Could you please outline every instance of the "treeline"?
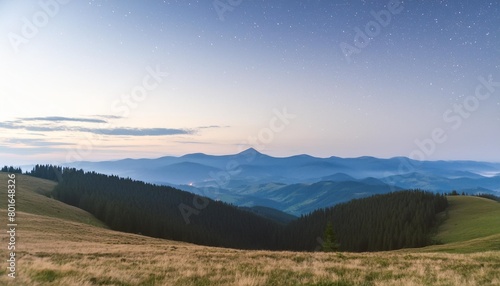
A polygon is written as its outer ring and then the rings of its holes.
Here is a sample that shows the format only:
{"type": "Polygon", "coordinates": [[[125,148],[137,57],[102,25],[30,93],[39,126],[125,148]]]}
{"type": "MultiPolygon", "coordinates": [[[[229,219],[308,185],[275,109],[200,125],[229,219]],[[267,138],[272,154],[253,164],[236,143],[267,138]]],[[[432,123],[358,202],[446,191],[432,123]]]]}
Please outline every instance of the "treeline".
{"type": "Polygon", "coordinates": [[[4,166],[0,171],[1,172],[13,173],[22,174],[22,170],[19,166],[18,168],[11,166],[4,166]]]}
{"type": "Polygon", "coordinates": [[[28,175],[39,178],[55,181],[60,181],[62,178],[62,167],[50,165],[40,165],[38,164],[34,166],[34,168],[30,171],[25,173],[28,175]]]}
{"type": "Polygon", "coordinates": [[[492,200],[499,202],[500,202],[500,197],[498,196],[497,196],[490,194],[478,194],[475,196],[480,197],[492,200]]]}
{"type": "Polygon", "coordinates": [[[471,195],[465,192],[463,190],[462,193],[457,192],[456,190],[452,190],[451,192],[447,193],[445,193],[445,195],[450,196],[468,196],[471,195]]]}
{"type": "MultiPolygon", "coordinates": [[[[55,181],[60,181],[62,172],[62,167],[46,164],[47,165],[42,165],[36,164],[31,171],[26,171],[24,174],[39,178],[55,181]]],[[[18,167],[9,166],[5,166],[0,169],[0,172],[5,172],[12,173],[23,174],[22,168],[18,167]]]]}
{"type": "MultiPolygon", "coordinates": [[[[73,169],[56,167],[61,179],[53,192],[53,197],[66,203],[86,210],[115,230],[205,245],[247,249],[291,250],[310,251],[324,249],[325,236],[334,237],[335,241],[326,241],[344,251],[375,251],[424,246],[430,244],[430,233],[436,222],[436,214],[447,208],[447,201],[445,196],[417,190],[398,192],[355,200],[329,208],[318,210],[293,221],[285,226],[225,203],[201,197],[169,187],[159,186],[138,181],[73,169]],[[330,222],[333,226],[333,234],[330,230],[325,231],[330,222]]],[[[34,175],[47,174],[54,170],[52,165],[38,166],[34,175]]]]}
{"type": "Polygon", "coordinates": [[[463,192],[461,194],[459,193],[455,190],[452,191],[448,193],[445,193],[445,195],[450,196],[473,196],[485,198],[499,202],[500,202],[500,197],[492,194],[486,193],[477,193],[472,195],[467,193],[463,192]]]}
{"type": "Polygon", "coordinates": [[[286,249],[295,250],[306,250],[321,249],[324,242],[323,233],[327,224],[332,223],[339,250],[357,252],[391,250],[403,248],[427,246],[432,243],[430,238],[432,229],[436,224],[436,214],[445,210],[448,205],[446,196],[418,190],[412,190],[372,196],[368,198],[358,199],[329,208],[317,210],[289,224],[283,233],[289,240],[283,239],[286,249]]]}

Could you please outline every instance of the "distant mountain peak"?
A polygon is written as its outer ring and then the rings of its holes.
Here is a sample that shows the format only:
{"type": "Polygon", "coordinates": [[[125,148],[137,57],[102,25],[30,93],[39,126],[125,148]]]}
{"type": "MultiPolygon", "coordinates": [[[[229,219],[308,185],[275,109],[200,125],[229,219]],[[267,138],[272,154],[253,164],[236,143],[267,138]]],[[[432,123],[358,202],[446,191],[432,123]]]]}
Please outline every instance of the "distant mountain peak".
{"type": "Polygon", "coordinates": [[[262,155],[262,153],[261,153],[252,147],[251,147],[237,154],[240,155],[244,155],[251,154],[260,155],[258,154],[262,155]]]}

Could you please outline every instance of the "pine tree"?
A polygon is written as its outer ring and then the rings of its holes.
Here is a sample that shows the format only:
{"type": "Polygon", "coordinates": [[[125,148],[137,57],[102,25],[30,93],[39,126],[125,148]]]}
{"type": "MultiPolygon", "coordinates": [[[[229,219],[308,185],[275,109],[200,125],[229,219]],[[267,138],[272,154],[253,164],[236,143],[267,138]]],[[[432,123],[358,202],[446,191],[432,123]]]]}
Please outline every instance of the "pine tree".
{"type": "Polygon", "coordinates": [[[334,232],[332,223],[329,221],[327,224],[324,234],[324,239],[322,247],[323,252],[331,252],[338,251],[338,246],[336,240],[335,234],[334,232]]]}

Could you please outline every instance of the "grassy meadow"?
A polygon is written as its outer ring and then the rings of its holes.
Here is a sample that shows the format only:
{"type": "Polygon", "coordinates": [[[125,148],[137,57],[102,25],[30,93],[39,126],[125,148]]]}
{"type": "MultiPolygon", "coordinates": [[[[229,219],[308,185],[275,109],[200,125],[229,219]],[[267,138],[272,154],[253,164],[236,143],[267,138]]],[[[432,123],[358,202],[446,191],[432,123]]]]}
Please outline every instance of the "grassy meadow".
{"type": "MultiPolygon", "coordinates": [[[[0,268],[0,285],[500,285],[500,232],[483,234],[470,240],[465,233],[458,239],[445,244],[425,248],[373,253],[324,253],[252,251],[208,247],[117,232],[108,229],[91,215],[79,209],[71,207],[47,197],[54,183],[25,176],[18,176],[17,185],[18,212],[17,255],[17,279],[7,277],[6,267],[0,268]]],[[[468,217],[460,206],[463,198],[458,198],[458,204],[452,204],[448,217],[438,235],[445,242],[454,237],[454,223],[463,223],[468,217]]],[[[1,216],[7,224],[5,205],[0,205],[1,216]]],[[[489,201],[480,200],[475,208],[483,209],[489,201]]],[[[6,174],[0,174],[0,184],[7,184],[6,174]]],[[[7,245],[7,235],[1,237],[1,244],[7,245]]],[[[5,188],[0,188],[0,196],[6,197],[5,188]]],[[[6,247],[1,253],[7,258],[6,247]]],[[[466,232],[473,232],[472,228],[466,232]]]]}
{"type": "Polygon", "coordinates": [[[486,237],[491,235],[500,234],[500,203],[485,198],[465,196],[449,196],[448,199],[449,204],[447,218],[439,228],[439,231],[435,238],[444,243],[467,241],[473,239],[486,237]]]}

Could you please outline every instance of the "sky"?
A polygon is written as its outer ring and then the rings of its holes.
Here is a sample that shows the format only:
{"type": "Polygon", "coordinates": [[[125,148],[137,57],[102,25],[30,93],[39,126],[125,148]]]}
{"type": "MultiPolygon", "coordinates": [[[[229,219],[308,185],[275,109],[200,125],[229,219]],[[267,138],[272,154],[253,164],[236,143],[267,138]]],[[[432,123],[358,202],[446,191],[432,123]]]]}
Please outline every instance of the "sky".
{"type": "Polygon", "coordinates": [[[200,152],[211,154],[234,154],[251,147],[272,156],[287,156],[306,153],[318,157],[348,157],[371,156],[385,158],[404,156],[420,160],[476,160],[500,162],[500,3],[496,1],[362,1],[234,0],[180,1],[84,1],[52,0],[24,1],[0,0],[0,164],[64,163],[71,161],[99,161],[126,158],[151,158],[200,152]]]}

